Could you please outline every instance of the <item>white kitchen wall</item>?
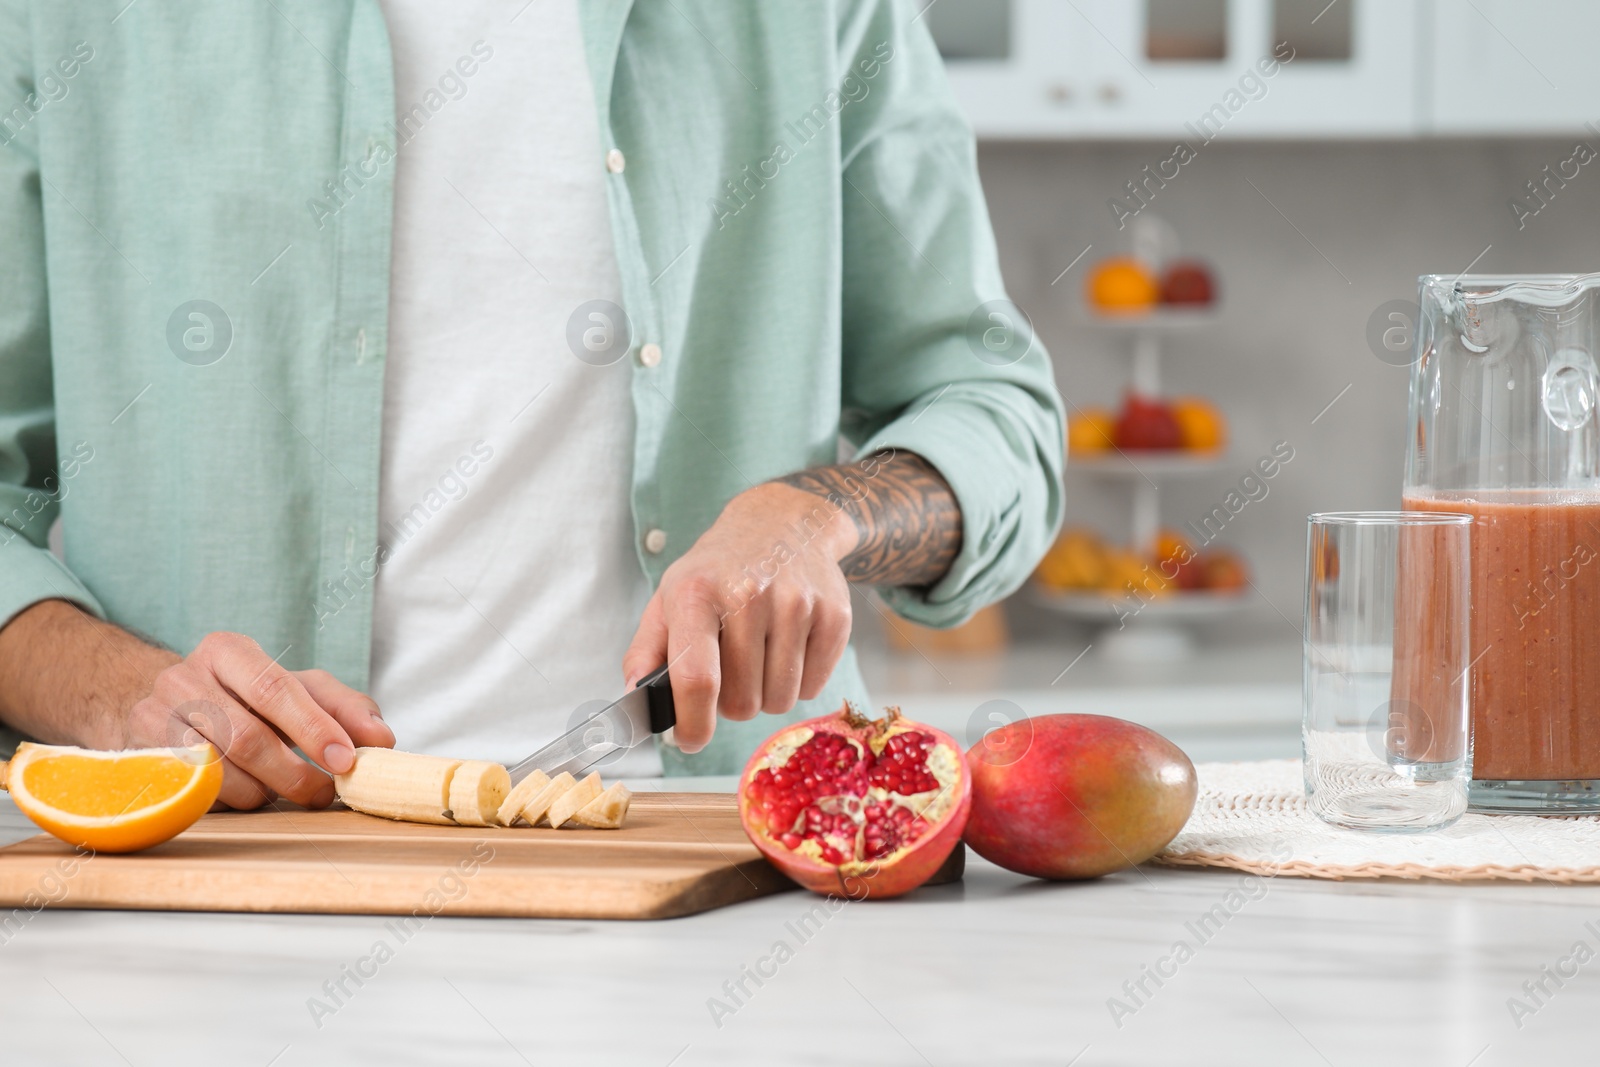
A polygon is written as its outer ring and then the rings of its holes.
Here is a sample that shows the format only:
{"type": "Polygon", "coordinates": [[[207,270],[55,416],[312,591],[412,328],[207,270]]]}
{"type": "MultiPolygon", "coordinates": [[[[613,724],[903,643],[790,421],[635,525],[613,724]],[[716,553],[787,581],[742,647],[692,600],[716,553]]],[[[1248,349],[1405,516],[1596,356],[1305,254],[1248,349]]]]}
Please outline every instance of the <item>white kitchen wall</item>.
{"type": "MultiPolygon", "coordinates": [[[[1206,625],[1205,641],[1293,641],[1301,610],[1305,515],[1316,510],[1387,508],[1398,506],[1408,371],[1379,361],[1365,339],[1369,318],[1386,301],[1415,298],[1420,273],[1483,273],[1600,271],[1600,161],[1586,165],[1520,226],[1507,201],[1574,153],[1568,140],[1209,144],[1160,191],[1148,208],[1175,226],[1187,252],[1211,261],[1220,277],[1223,304],[1217,324],[1172,337],[1162,369],[1167,393],[1201,393],[1217,400],[1233,424],[1230,470],[1171,484],[1162,504],[1173,525],[1208,512],[1240,476],[1278,441],[1289,441],[1296,454],[1260,502],[1248,504],[1220,540],[1246,555],[1263,598],[1236,617],[1206,625]]],[[[987,143],[980,147],[980,164],[1008,286],[1053,354],[1061,386],[1071,402],[1116,405],[1127,370],[1126,339],[1081,324],[1084,271],[1097,258],[1126,251],[1127,230],[1119,232],[1107,202],[1143,169],[1172,154],[1167,144],[987,143]],[[1095,247],[1057,284],[1051,282],[1090,243],[1095,247]]],[[[1068,472],[1069,521],[1100,525],[1108,534],[1125,535],[1128,510],[1119,488],[1068,472]]],[[[1007,608],[1019,639],[1073,641],[1072,626],[1026,605],[1019,596],[1007,608]]]]}

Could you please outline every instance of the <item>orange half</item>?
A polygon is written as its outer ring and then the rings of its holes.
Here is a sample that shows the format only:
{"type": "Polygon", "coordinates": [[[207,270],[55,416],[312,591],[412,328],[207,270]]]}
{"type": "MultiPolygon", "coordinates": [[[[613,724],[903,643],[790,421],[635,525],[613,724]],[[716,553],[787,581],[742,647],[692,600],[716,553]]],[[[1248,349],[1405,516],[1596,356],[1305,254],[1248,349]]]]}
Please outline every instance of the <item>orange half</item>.
{"type": "Polygon", "coordinates": [[[46,831],[71,844],[100,852],[132,852],[167,841],[195,823],[215,802],[223,780],[223,762],[212,745],[103,752],[73,747],[22,743],[9,764],[0,764],[0,786],[8,789],[20,810],[46,831]]]}

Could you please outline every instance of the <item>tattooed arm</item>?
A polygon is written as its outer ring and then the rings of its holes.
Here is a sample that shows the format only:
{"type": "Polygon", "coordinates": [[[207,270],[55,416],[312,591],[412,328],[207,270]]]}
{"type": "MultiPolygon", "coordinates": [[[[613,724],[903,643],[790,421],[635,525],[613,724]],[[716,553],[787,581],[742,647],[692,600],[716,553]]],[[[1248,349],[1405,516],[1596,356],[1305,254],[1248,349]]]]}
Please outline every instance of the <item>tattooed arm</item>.
{"type": "Polygon", "coordinates": [[[630,684],[664,662],[669,665],[678,723],[674,733],[680,746],[691,753],[709,742],[717,715],[741,721],[764,711],[778,714],[819,695],[848,644],[852,619],[850,583],[905,586],[930,586],[944,575],[961,548],[963,520],[952,489],[930,463],[915,454],[885,450],[858,463],[813,469],[758,485],[736,496],[707,531],[665,571],[622,663],[630,684]]]}
{"type": "Polygon", "coordinates": [[[942,577],[961,549],[962,527],[960,508],[948,483],[931,464],[918,455],[886,450],[854,464],[809,469],[776,480],[826,500],[850,519],[860,540],[839,564],[850,582],[879,585],[929,586],[942,577]]]}

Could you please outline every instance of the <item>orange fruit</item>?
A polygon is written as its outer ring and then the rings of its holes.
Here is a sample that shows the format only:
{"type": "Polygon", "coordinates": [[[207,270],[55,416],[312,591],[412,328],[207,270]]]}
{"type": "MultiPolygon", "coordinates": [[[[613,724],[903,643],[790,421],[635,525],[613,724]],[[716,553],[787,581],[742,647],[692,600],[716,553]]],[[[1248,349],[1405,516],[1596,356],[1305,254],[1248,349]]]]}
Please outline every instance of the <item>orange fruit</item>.
{"type": "Polygon", "coordinates": [[[1161,596],[1174,591],[1170,583],[1143,557],[1132,551],[1120,549],[1106,552],[1105,577],[1101,587],[1104,592],[1117,596],[1138,595],[1146,597],[1161,596]]]}
{"type": "Polygon", "coordinates": [[[1161,529],[1157,534],[1154,555],[1159,562],[1176,559],[1180,564],[1193,558],[1194,552],[1188,540],[1180,533],[1169,528],[1161,529]]]}
{"type": "Polygon", "coordinates": [[[1155,568],[1160,577],[1182,591],[1194,590],[1203,587],[1204,576],[1199,557],[1191,543],[1179,532],[1168,528],[1158,532],[1153,552],[1155,568]]]}
{"type": "Polygon", "coordinates": [[[1040,584],[1055,589],[1092,588],[1099,586],[1103,579],[1104,564],[1102,543],[1094,532],[1080,528],[1065,530],[1036,568],[1035,577],[1040,584]]]}
{"type": "Polygon", "coordinates": [[[1169,402],[1169,407],[1179,426],[1183,448],[1187,449],[1208,450],[1220,448],[1227,442],[1227,421],[1223,414],[1210,402],[1198,397],[1179,397],[1169,402]]]}
{"type": "Polygon", "coordinates": [[[167,841],[196,822],[215,802],[223,780],[223,761],[209,743],[184,748],[105,751],[22,743],[9,764],[0,764],[0,785],[9,790],[19,809],[46,831],[68,843],[98,852],[131,852],[167,841]]]}
{"type": "Polygon", "coordinates": [[[1116,416],[1108,409],[1100,407],[1085,407],[1069,418],[1067,440],[1069,455],[1104,451],[1112,448],[1112,434],[1116,416]]]}
{"type": "Polygon", "coordinates": [[[1160,293],[1159,282],[1136,260],[1125,256],[1105,260],[1098,264],[1091,273],[1088,282],[1088,298],[1092,306],[1101,311],[1124,312],[1150,308],[1158,302],[1160,293]]]}

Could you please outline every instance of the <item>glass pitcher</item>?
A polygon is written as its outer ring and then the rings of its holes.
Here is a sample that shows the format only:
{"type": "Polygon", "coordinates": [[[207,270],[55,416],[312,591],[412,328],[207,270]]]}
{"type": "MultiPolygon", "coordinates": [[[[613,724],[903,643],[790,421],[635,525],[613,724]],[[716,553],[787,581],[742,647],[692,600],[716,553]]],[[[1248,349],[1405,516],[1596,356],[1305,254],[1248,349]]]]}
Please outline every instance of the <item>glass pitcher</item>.
{"type": "MultiPolygon", "coordinates": [[[[1411,382],[1408,459],[1403,495],[1404,509],[1463,512],[1475,516],[1470,548],[1472,601],[1470,674],[1474,753],[1470,803],[1475,810],[1511,812],[1600,811],[1600,431],[1597,427],[1597,331],[1600,327],[1600,274],[1507,276],[1422,276],[1411,382]]],[[[1407,640],[1425,643],[1429,623],[1423,619],[1407,640]]],[[[1406,684],[1444,686],[1449,680],[1420,678],[1406,684]]],[[[1402,634],[1396,634],[1396,656],[1402,655],[1402,634]]]]}

